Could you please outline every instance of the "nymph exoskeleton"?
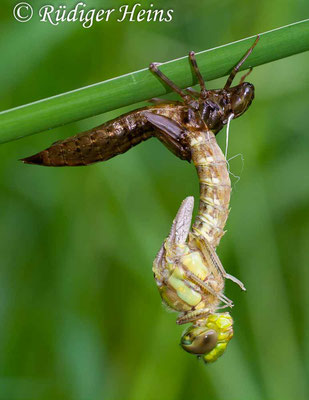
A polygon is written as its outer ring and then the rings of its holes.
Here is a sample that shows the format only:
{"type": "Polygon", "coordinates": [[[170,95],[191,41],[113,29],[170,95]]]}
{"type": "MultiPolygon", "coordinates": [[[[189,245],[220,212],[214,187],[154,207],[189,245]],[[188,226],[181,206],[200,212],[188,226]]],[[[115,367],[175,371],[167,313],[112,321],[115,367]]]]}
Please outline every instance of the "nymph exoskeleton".
{"type": "Polygon", "coordinates": [[[188,55],[192,66],[197,75],[201,88],[200,94],[192,89],[181,90],[159,71],[156,64],[151,64],[149,69],[162,78],[164,82],[180,95],[183,101],[160,101],[153,105],[131,111],[92,129],[63,140],[59,140],[44,150],[21,160],[25,163],[56,167],[65,166],[83,166],[101,161],[105,161],[128,150],[132,147],[152,137],[156,137],[179,158],[191,162],[191,150],[187,135],[190,131],[194,131],[202,128],[211,131],[216,135],[227,122],[228,118],[233,114],[233,118],[237,118],[248,108],[254,97],[254,87],[249,83],[243,81],[248,74],[244,75],[239,85],[231,87],[232,81],[240,67],[247,58],[256,44],[258,38],[241,61],[234,68],[224,88],[217,90],[206,90],[202,77],[196,65],[195,57],[193,51],[188,55]],[[159,115],[166,118],[154,121],[150,114],[159,115]]]}

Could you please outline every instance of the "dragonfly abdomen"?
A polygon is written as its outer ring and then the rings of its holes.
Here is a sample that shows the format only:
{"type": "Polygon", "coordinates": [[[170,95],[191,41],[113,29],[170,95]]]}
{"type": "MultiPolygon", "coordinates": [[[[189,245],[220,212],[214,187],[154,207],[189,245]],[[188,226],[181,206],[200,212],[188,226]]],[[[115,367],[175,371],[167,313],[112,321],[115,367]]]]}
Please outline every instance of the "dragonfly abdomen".
{"type": "Polygon", "coordinates": [[[224,232],[224,228],[229,212],[229,204],[230,200],[231,184],[225,158],[221,150],[216,141],[215,135],[209,131],[192,139],[192,149],[191,153],[192,159],[196,167],[198,173],[200,185],[200,200],[199,211],[194,224],[192,228],[194,232],[205,237],[208,242],[216,249],[224,232]]]}
{"type": "Polygon", "coordinates": [[[56,142],[46,149],[34,155],[22,160],[26,163],[48,166],[75,166],[88,165],[97,162],[107,160],[114,156],[125,152],[137,144],[149,138],[153,135],[153,128],[139,110],[124,115],[97,127],[64,140],[56,142]]]}

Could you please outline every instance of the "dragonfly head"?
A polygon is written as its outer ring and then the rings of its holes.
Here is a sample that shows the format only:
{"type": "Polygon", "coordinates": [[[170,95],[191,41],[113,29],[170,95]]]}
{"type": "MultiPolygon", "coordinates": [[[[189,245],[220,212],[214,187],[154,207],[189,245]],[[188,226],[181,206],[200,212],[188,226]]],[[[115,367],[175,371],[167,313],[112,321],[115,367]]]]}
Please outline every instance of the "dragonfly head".
{"type": "Polygon", "coordinates": [[[229,89],[230,98],[230,102],[231,108],[235,118],[236,118],[243,114],[248,108],[252,102],[254,98],[254,88],[253,84],[247,82],[243,82],[236,86],[229,89]]]}
{"type": "Polygon", "coordinates": [[[181,339],[181,345],[184,350],[192,354],[202,357],[205,363],[215,362],[224,352],[228,343],[233,336],[233,320],[229,313],[224,313],[220,314],[216,313],[215,314],[211,314],[203,321],[200,320],[201,324],[197,325],[191,325],[184,333],[181,339]]]}

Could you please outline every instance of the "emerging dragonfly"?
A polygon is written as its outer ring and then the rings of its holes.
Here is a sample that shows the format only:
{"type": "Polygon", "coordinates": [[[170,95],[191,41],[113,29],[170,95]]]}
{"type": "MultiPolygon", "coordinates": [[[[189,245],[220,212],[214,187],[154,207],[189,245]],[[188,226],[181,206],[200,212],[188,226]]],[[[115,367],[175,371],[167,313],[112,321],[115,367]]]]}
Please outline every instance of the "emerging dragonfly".
{"type": "Polygon", "coordinates": [[[204,236],[190,231],[194,201],[193,197],[187,197],[182,204],[173,223],[170,234],[163,244],[153,264],[153,270],[156,282],[162,298],[166,305],[172,309],[182,312],[176,322],[180,324],[195,322],[184,333],[181,340],[181,345],[186,351],[203,357],[205,362],[213,362],[224,352],[229,341],[233,335],[233,321],[229,313],[215,313],[218,308],[232,307],[233,303],[223,293],[225,278],[232,279],[245,291],[243,284],[234,277],[226,273],[213,247],[204,236]],[[225,305],[219,307],[221,301],[225,305]]]}
{"type": "Polygon", "coordinates": [[[193,198],[189,197],[184,200],[173,223],[170,235],[164,242],[154,262],[153,269],[156,281],[162,298],[169,307],[181,313],[177,321],[178,324],[194,322],[182,335],[181,344],[186,351],[203,357],[205,362],[213,362],[222,354],[233,335],[233,322],[229,313],[216,314],[218,308],[232,307],[234,303],[223,294],[224,279],[231,279],[245,291],[244,285],[236,278],[226,273],[215,251],[224,233],[224,228],[229,212],[231,185],[226,160],[214,137],[227,122],[242,115],[249,107],[254,97],[254,85],[243,81],[252,69],[242,77],[238,85],[230,87],[240,67],[248,57],[259,40],[259,35],[245,55],[233,69],[223,89],[207,90],[203,79],[196,62],[194,52],[189,52],[189,59],[201,88],[200,93],[192,89],[181,90],[158,69],[158,64],[150,64],[150,70],[182,98],[183,102],[168,102],[159,100],[158,104],[146,107],[130,112],[91,130],[55,143],[49,148],[22,160],[26,163],[50,166],[70,166],[85,165],[106,160],[129,149],[142,141],[154,136],[158,138],[178,157],[193,162],[197,169],[200,185],[200,203],[197,217],[190,232],[193,207],[193,198]]]}
{"type": "Polygon", "coordinates": [[[151,69],[174,90],[181,95],[188,106],[188,119],[180,128],[168,121],[166,117],[145,112],[147,119],[166,134],[173,130],[190,151],[190,156],[197,169],[200,185],[200,202],[198,214],[190,232],[194,200],[191,196],[184,200],[173,223],[170,234],[164,242],[153,264],[153,271],[158,288],[165,305],[181,313],[176,322],[180,324],[194,322],[182,335],[181,344],[183,349],[200,357],[207,363],[216,361],[224,352],[228,343],[233,336],[233,320],[228,312],[220,314],[215,311],[220,308],[232,307],[234,303],[223,294],[225,278],[232,280],[245,290],[244,285],[236,278],[226,273],[215,251],[224,232],[223,230],[228,216],[231,186],[226,160],[216,141],[215,134],[228,121],[243,114],[249,108],[254,96],[254,85],[243,82],[248,73],[242,77],[239,85],[233,88],[230,86],[240,66],[249,55],[258,41],[258,36],[256,41],[243,58],[233,69],[223,90],[207,91],[193,53],[189,54],[190,61],[199,81],[201,90],[196,96],[197,100],[189,98],[187,94],[177,87],[152,64],[151,69]]]}

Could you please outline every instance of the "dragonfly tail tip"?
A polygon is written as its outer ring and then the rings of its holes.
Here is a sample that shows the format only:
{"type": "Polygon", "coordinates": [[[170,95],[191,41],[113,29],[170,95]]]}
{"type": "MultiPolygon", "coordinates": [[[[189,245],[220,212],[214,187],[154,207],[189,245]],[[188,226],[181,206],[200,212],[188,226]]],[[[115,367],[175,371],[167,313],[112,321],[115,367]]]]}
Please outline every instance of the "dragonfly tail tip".
{"type": "Polygon", "coordinates": [[[26,164],[30,164],[43,165],[44,163],[44,161],[41,153],[38,153],[32,156],[20,159],[19,161],[21,161],[26,164]]]}

